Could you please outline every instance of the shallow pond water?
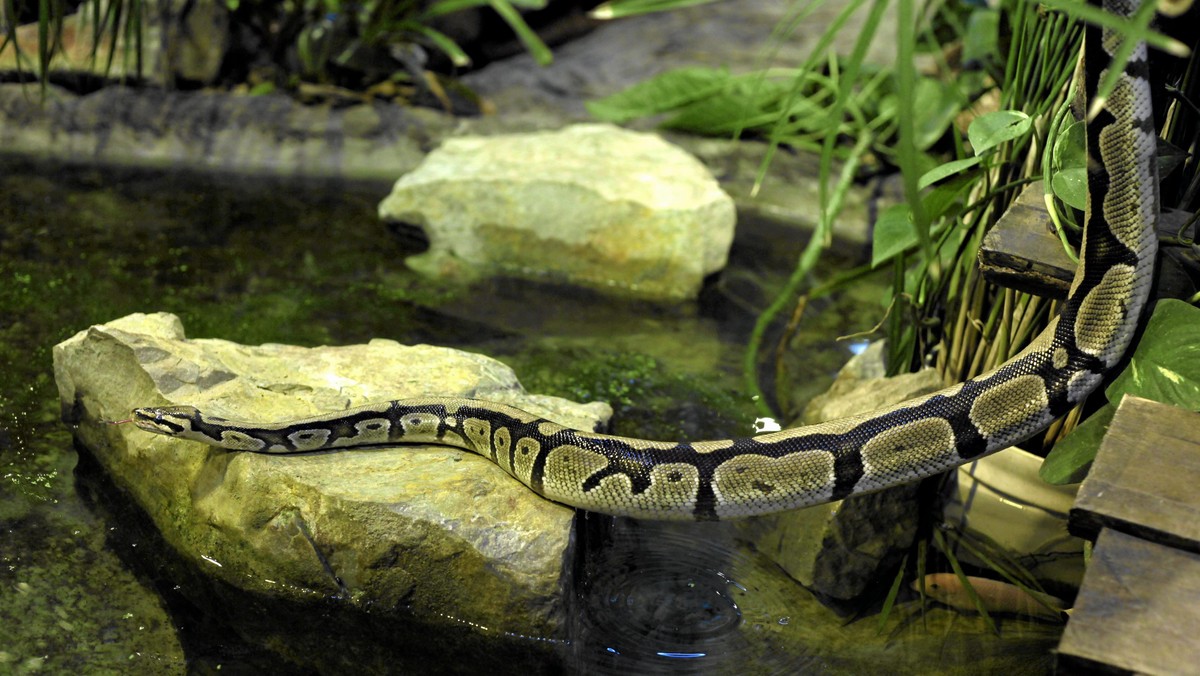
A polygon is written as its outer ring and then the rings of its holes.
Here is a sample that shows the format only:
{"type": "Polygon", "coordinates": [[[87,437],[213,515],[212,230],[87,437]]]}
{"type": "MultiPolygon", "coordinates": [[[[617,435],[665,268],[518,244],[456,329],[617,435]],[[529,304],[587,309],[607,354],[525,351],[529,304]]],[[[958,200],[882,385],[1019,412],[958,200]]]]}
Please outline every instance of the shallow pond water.
{"type": "MultiPolygon", "coordinates": [[[[427,642],[419,618],[407,618],[397,643],[414,649],[394,663],[391,652],[340,655],[333,662],[296,664],[295,638],[325,623],[382,632],[329,599],[317,599],[304,617],[277,617],[248,601],[234,614],[209,601],[228,594],[171,554],[61,423],[49,349],[79,330],[135,312],[168,311],[181,316],[190,337],[218,337],[244,343],[351,344],[378,337],[486,352],[511,364],[528,390],[583,400],[600,399],[614,404],[613,432],[655,438],[716,438],[748,432],[755,410],[740,389],[740,358],[755,316],[781,282],[797,242],[782,243],[771,257],[758,245],[739,239],[728,270],[695,305],[670,308],[510,280],[464,289],[430,283],[407,272],[402,258],[421,249],[420,237],[386,228],[374,214],[389,186],[312,184],[41,166],[0,160],[0,645],[0,673],[303,673],[332,665],[402,673],[468,672],[484,665],[500,673],[600,672],[731,673],[860,672],[869,667],[892,673],[1013,671],[1043,673],[1059,627],[1010,619],[998,640],[976,619],[938,608],[920,615],[909,601],[878,628],[874,609],[843,615],[826,608],[768,559],[737,543],[724,524],[658,524],[580,514],[576,525],[577,559],[563,599],[571,622],[562,636],[508,636],[498,644],[461,616],[462,633],[427,642]]],[[[869,328],[879,316],[877,285],[809,310],[825,338],[807,343],[802,381],[825,382],[849,354],[849,347],[828,338],[869,328]]]]}

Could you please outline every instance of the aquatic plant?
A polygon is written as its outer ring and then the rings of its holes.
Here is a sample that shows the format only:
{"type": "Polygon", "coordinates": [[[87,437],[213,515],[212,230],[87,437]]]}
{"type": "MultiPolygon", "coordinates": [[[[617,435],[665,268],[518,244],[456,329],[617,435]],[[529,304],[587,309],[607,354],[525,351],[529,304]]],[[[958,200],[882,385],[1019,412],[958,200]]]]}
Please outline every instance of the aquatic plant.
{"type": "MultiPolygon", "coordinates": [[[[1068,252],[1079,241],[1075,210],[1083,210],[1084,153],[1081,126],[1072,122],[1073,77],[1085,20],[1106,24],[1178,54],[1183,45],[1149,30],[1151,2],[1134,24],[1117,24],[1080,3],[1064,0],[1043,4],[1019,0],[996,7],[896,1],[900,25],[896,66],[890,70],[871,69],[862,64],[863,47],[872,41],[887,0],[850,2],[844,12],[868,11],[865,27],[848,58],[829,55],[829,40],[822,41],[802,66],[743,74],[697,69],[670,72],[588,107],[596,115],[613,119],[660,114],[664,126],[708,134],[758,136],[770,144],[762,173],[780,144],[821,152],[821,221],[785,287],[760,317],[744,359],[744,382],[765,413],[770,406],[792,412],[780,379],[773,398],[761,391],[760,376],[772,351],[777,372],[807,305],[890,263],[894,282],[877,329],[887,336],[892,374],[934,365],[949,383],[987,371],[1020,351],[1054,314],[1053,301],[998,286],[983,277],[975,261],[983,237],[1024,187],[1041,178],[1046,188],[1046,201],[1068,252]],[[876,222],[871,263],[820,281],[814,274],[855,174],[873,157],[883,158],[902,172],[905,201],[883,212],[876,222]],[[914,54],[920,46],[938,65],[938,75],[918,73],[914,54]],[[767,338],[791,314],[773,351],[767,338]],[[962,67],[950,68],[947,55],[955,55],[962,67]]],[[[1179,302],[1163,302],[1153,316],[1128,369],[1104,393],[1110,401],[1053,449],[1041,472],[1051,484],[1080,481],[1122,395],[1132,393],[1200,410],[1200,372],[1196,372],[1200,310],[1179,302]]],[[[1045,591],[1034,577],[1000,547],[977,541],[980,536],[946,529],[937,510],[885,591],[877,621],[882,633],[898,604],[905,580],[937,568],[926,561],[931,542],[941,553],[937,566],[948,566],[990,631],[997,629],[954,551],[962,550],[1020,592],[1039,599],[1045,591]]],[[[1188,73],[1170,91],[1178,104],[1166,113],[1167,157],[1189,157],[1164,186],[1164,204],[1194,211],[1200,202],[1200,172],[1195,171],[1200,109],[1186,102],[1200,100],[1200,72],[1194,50],[1188,73]]],[[[1195,216],[1165,245],[1196,264],[1195,216]]],[[[1084,417],[1082,405],[1048,430],[1042,444],[1051,445],[1084,417]]],[[[1200,303],[1195,285],[1181,294],[1200,303]]]]}
{"type": "MultiPolygon", "coordinates": [[[[544,9],[547,0],[363,0],[357,3],[340,0],[221,0],[220,6],[228,12],[235,32],[248,33],[261,53],[255,56],[282,71],[279,84],[340,81],[360,87],[386,81],[412,84],[441,91],[435,80],[426,75],[426,48],[439,52],[455,67],[469,65],[471,58],[453,38],[435,28],[438,19],[450,14],[483,7],[493,9],[540,64],[550,63],[552,53],[526,22],[519,10],[544,9]]],[[[63,47],[63,20],[75,5],[45,0],[0,0],[0,53],[11,47],[17,51],[17,63],[23,64],[46,85],[50,61],[63,47]],[[38,53],[33,57],[22,54],[17,39],[17,25],[36,18],[38,29],[38,53]]],[[[79,6],[91,30],[92,59],[107,53],[100,72],[109,73],[115,57],[119,52],[136,78],[143,77],[147,7],[144,0],[92,0],[79,6]]]]}
{"type": "MultiPolygon", "coordinates": [[[[1150,8],[1128,25],[1072,0],[1041,5],[1023,0],[998,7],[895,1],[899,24],[896,65],[889,69],[871,68],[862,61],[890,0],[856,0],[847,4],[802,65],[743,74],[696,68],[671,71],[588,106],[593,115],[615,121],[664,114],[663,126],[707,134],[758,136],[769,143],[760,178],[780,145],[820,151],[820,221],[786,285],[760,316],[744,358],[744,382],[765,415],[792,408],[782,387],[767,397],[759,386],[770,330],[790,308],[791,316],[774,351],[776,371],[809,301],[834,292],[890,263],[894,280],[878,330],[888,338],[888,368],[894,374],[933,364],[950,383],[985,372],[1020,351],[1054,313],[1052,301],[998,286],[984,278],[974,261],[983,237],[1025,185],[1044,178],[1048,203],[1066,248],[1079,240],[1073,209],[1082,209],[1084,152],[1080,125],[1067,123],[1074,89],[1070,85],[1082,37],[1081,19],[1106,24],[1176,55],[1188,51],[1180,42],[1149,30],[1150,8]],[[832,227],[859,172],[877,157],[900,170],[906,200],[882,212],[876,222],[871,263],[815,283],[812,274],[832,239],[832,227]],[[855,12],[866,11],[863,28],[848,57],[838,57],[829,49],[835,34],[855,12]],[[918,51],[937,65],[936,75],[918,71],[918,51]]],[[[1180,158],[1196,145],[1197,112],[1184,106],[1171,112],[1167,136],[1181,145],[1180,158]]],[[[1200,194],[1194,157],[1168,201],[1194,209],[1200,194]]],[[[821,0],[801,4],[777,30],[775,40],[784,40],[821,0]]],[[[1058,438],[1080,418],[1080,409],[1049,429],[1047,440],[1058,438]]],[[[1187,77],[1179,98],[1195,97],[1197,77],[1187,77]]],[[[1181,232],[1180,244],[1193,242],[1181,232]]]]}

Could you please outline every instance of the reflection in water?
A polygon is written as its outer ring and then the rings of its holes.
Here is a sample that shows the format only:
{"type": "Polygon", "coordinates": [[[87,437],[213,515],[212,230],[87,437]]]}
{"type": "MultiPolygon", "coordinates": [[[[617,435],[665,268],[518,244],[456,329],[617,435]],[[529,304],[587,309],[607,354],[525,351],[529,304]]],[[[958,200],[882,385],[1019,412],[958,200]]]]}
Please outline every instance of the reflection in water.
{"type": "Polygon", "coordinates": [[[759,585],[741,580],[762,577],[765,568],[758,556],[736,541],[729,524],[645,522],[587,514],[580,519],[574,605],[569,611],[572,619],[570,664],[580,672],[595,670],[646,673],[779,673],[818,668],[819,659],[765,650],[771,631],[786,626],[790,620],[788,607],[809,594],[776,569],[767,571],[785,584],[759,585]],[[786,590],[794,588],[797,598],[785,598],[786,590]]]}

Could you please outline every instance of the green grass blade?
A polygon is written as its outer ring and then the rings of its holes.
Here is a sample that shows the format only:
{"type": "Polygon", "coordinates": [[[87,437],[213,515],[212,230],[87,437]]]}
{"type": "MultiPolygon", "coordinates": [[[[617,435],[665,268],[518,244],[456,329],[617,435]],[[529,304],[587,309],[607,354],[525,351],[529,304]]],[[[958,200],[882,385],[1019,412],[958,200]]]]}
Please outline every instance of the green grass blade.
{"type": "MultiPolygon", "coordinates": [[[[765,400],[757,378],[758,356],[765,333],[776,316],[790,303],[817,262],[825,246],[825,239],[828,233],[818,228],[806,245],[796,266],[782,290],[756,320],[743,360],[743,374],[745,383],[759,411],[766,415],[776,415],[765,400]]],[[[872,137],[863,135],[859,140],[844,166],[838,184],[835,188],[829,210],[835,214],[849,190],[860,162],[873,141],[872,137]]],[[[833,221],[822,219],[828,226],[833,221]]]]}
{"type": "Polygon", "coordinates": [[[877,635],[882,635],[900,589],[907,570],[908,554],[906,554],[902,560],[896,574],[892,584],[882,606],[877,627],[877,635]]]}
{"type": "MultiPolygon", "coordinates": [[[[820,219],[785,286],[756,321],[743,360],[744,381],[759,410],[768,416],[773,414],[760,389],[757,376],[758,358],[763,338],[772,321],[791,301],[818,260],[821,252],[831,239],[832,225],[853,182],[854,173],[875,139],[875,135],[863,130],[845,162],[840,176],[831,193],[827,191],[832,172],[832,162],[837,134],[828,130],[824,138],[819,178],[820,194],[820,219]]],[[[837,84],[837,94],[826,118],[836,124],[840,120],[849,100],[851,89],[860,71],[863,59],[886,7],[888,0],[874,0],[852,54],[846,64],[846,72],[829,84],[837,84]]],[[[867,0],[855,0],[845,8],[815,48],[806,65],[798,74],[783,106],[784,111],[792,109],[801,93],[802,83],[811,81],[806,75],[812,72],[811,65],[824,53],[838,26],[844,23],[867,0]]],[[[761,183],[774,151],[784,135],[782,130],[789,119],[782,115],[771,133],[772,142],[767,155],[761,164],[755,186],[761,183]]],[[[837,60],[830,59],[831,72],[837,72],[837,60]]]]}
{"type": "Polygon", "coordinates": [[[101,35],[107,32],[108,46],[109,50],[103,72],[106,77],[110,73],[117,50],[118,38],[119,33],[117,27],[121,25],[126,8],[126,0],[111,0],[105,13],[104,23],[98,26],[92,52],[93,60],[96,55],[96,51],[101,43],[101,35]]]}
{"type": "Polygon", "coordinates": [[[916,571],[918,592],[921,600],[921,613],[923,630],[928,631],[927,617],[925,612],[926,600],[927,596],[925,588],[925,578],[927,567],[928,540],[922,539],[917,543],[917,567],[916,571]]]}
{"type": "Polygon", "coordinates": [[[610,0],[595,7],[589,14],[591,18],[601,20],[609,20],[639,15],[673,10],[712,3],[717,0],[610,0]]]}
{"type": "MultiPolygon", "coordinates": [[[[491,0],[437,0],[424,10],[420,15],[421,20],[453,13],[472,8],[478,7],[489,6],[491,0]]],[[[513,6],[534,10],[545,9],[547,0],[509,0],[513,6]]]]}
{"type": "Polygon", "coordinates": [[[3,0],[3,4],[0,8],[0,19],[4,19],[4,38],[0,43],[0,53],[4,52],[11,45],[14,50],[14,62],[18,65],[17,74],[23,81],[24,73],[21,68],[23,60],[23,54],[17,41],[16,31],[17,27],[15,18],[17,14],[15,0],[3,0]],[[7,19],[13,17],[12,21],[7,19]]]}
{"type": "Polygon", "coordinates": [[[923,172],[919,171],[918,158],[919,152],[916,145],[916,107],[915,95],[916,87],[915,44],[916,24],[913,0],[897,0],[897,56],[895,76],[898,105],[898,136],[896,145],[897,161],[902,177],[907,201],[911,210],[913,225],[917,234],[922,252],[927,260],[933,260],[932,243],[929,232],[930,224],[917,186],[919,177],[923,172]]]}
{"type": "Polygon", "coordinates": [[[51,54],[49,40],[52,11],[50,0],[39,0],[38,31],[38,59],[41,87],[44,96],[48,81],[49,65],[51,54]]]}
{"type": "MultiPolygon", "coordinates": [[[[135,61],[135,77],[140,80],[144,73],[144,65],[143,24],[142,20],[143,14],[143,0],[127,0],[131,5],[128,22],[126,27],[125,56],[127,64],[132,50],[132,56],[135,61]]],[[[170,77],[171,73],[162,73],[166,77],[170,77]]]]}
{"type": "Polygon", "coordinates": [[[488,4],[501,16],[514,32],[539,65],[549,65],[553,59],[551,51],[524,20],[509,0],[489,0],[488,4]]]}
{"type": "Polygon", "coordinates": [[[1132,20],[1127,20],[1098,8],[1077,0],[1045,0],[1044,4],[1047,8],[1058,10],[1073,18],[1117,31],[1123,35],[1125,43],[1133,43],[1142,39],[1150,46],[1184,58],[1190,53],[1190,49],[1184,43],[1149,29],[1150,20],[1144,16],[1152,17],[1155,11],[1155,3],[1144,2],[1132,20]]]}
{"type": "Polygon", "coordinates": [[[933,535],[939,547],[947,558],[955,575],[969,598],[979,613],[985,624],[992,633],[999,633],[994,623],[982,601],[968,580],[959,563],[942,534],[940,530],[934,530],[933,535]]]}
{"type": "MultiPolygon", "coordinates": [[[[1145,2],[1138,9],[1130,21],[1115,29],[1125,34],[1125,39],[1113,56],[1111,65],[1106,69],[1105,77],[1101,79],[1087,114],[1089,120],[1095,117],[1103,107],[1107,98],[1115,87],[1118,79],[1124,72],[1125,66],[1138,43],[1138,39],[1149,41],[1149,25],[1155,14],[1155,3],[1145,2]]],[[[1163,48],[1177,56],[1186,56],[1189,50],[1179,42],[1178,44],[1182,51],[1174,51],[1169,47],[1163,48]]]]}
{"type": "Polygon", "coordinates": [[[411,26],[412,30],[426,39],[440,50],[449,58],[455,66],[462,67],[470,65],[471,59],[452,38],[424,24],[415,23],[411,26]]]}

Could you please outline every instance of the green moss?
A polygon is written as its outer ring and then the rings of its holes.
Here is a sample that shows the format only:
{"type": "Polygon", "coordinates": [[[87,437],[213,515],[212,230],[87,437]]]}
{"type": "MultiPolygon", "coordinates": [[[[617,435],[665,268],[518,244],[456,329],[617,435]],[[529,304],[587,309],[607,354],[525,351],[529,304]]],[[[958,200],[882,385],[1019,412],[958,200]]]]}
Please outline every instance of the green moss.
{"type": "Polygon", "coordinates": [[[697,375],[670,373],[658,359],[643,354],[574,347],[558,348],[542,346],[500,358],[514,368],[526,389],[533,392],[555,395],[581,402],[606,401],[614,407],[614,415],[609,432],[625,436],[670,440],[691,440],[747,434],[755,416],[752,404],[731,390],[722,388],[697,375]]]}

